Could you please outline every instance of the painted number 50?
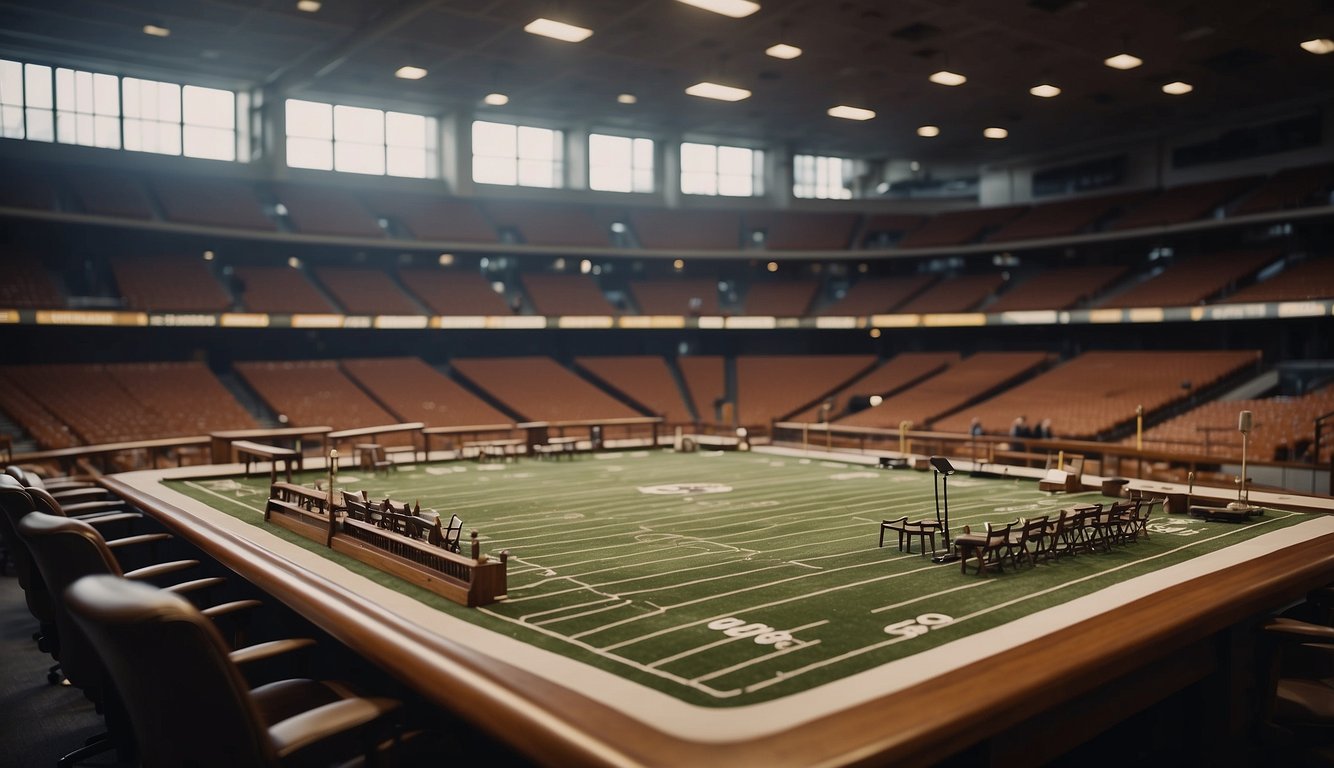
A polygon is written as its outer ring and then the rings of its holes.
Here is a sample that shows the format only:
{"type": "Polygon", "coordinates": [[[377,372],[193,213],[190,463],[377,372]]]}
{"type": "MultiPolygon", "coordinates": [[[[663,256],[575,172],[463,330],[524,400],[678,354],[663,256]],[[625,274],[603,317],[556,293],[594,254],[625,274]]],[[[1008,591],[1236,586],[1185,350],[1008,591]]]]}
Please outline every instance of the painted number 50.
{"type": "Polygon", "coordinates": [[[914,619],[908,619],[888,625],[884,628],[884,633],[901,637],[905,639],[917,637],[926,633],[933,628],[950,624],[954,619],[949,616],[938,613],[928,613],[919,616],[914,619]]]}

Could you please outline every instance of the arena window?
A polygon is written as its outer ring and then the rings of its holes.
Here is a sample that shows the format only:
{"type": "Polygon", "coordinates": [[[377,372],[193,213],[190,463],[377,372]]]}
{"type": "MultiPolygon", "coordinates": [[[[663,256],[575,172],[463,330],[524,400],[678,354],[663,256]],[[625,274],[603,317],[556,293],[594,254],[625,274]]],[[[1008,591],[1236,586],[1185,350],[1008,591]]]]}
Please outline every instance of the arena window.
{"type": "Polygon", "coordinates": [[[475,120],[472,127],[473,159],[473,180],[478,183],[553,188],[563,187],[564,169],[563,132],[552,129],[475,120]]]}
{"type": "Polygon", "coordinates": [[[749,148],[695,143],[681,143],[680,148],[681,174],[680,180],[682,193],[687,194],[748,197],[763,195],[763,151],[749,148]]]}
{"type": "Polygon", "coordinates": [[[366,108],[289,99],[286,106],[287,164],[292,167],[376,175],[426,178],[436,176],[435,119],[425,116],[366,108]]]}
{"type": "Polygon", "coordinates": [[[13,138],[232,161],[237,160],[236,95],[233,91],[126,77],[116,75],[5,60],[0,60],[0,137],[13,138]]]}
{"type": "Polygon", "coordinates": [[[649,193],[654,192],[654,144],[652,139],[608,135],[592,133],[589,137],[589,185],[592,190],[622,192],[649,193]]]}
{"type": "Polygon", "coordinates": [[[795,155],[793,167],[793,193],[795,197],[802,198],[831,199],[851,199],[853,194],[848,182],[855,176],[858,162],[845,158],[807,155],[795,155]]]}

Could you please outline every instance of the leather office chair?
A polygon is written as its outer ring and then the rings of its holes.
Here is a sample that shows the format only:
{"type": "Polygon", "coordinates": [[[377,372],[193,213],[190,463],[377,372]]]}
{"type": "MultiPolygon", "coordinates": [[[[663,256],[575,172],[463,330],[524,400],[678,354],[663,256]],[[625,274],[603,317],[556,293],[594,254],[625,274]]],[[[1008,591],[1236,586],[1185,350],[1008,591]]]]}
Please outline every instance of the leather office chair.
{"type": "Polygon", "coordinates": [[[325,764],[378,756],[389,741],[389,717],[401,706],[395,699],[354,697],[342,685],[292,679],[250,690],[212,622],[180,596],[137,582],[104,575],[81,578],[64,593],[68,611],[99,652],[128,712],[144,766],[207,766],[325,764]],[[162,685],[162,670],[171,670],[171,685],[162,685]]]}

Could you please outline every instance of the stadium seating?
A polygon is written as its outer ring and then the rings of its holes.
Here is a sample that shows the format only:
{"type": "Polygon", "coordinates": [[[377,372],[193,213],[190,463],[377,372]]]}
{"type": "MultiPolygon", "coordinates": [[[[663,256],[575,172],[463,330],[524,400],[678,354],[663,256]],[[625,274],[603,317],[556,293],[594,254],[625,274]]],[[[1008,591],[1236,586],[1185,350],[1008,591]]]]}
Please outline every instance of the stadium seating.
{"type": "Polygon", "coordinates": [[[1107,308],[1178,306],[1190,306],[1202,303],[1255,273],[1275,259],[1277,254],[1271,251],[1248,251],[1213,254],[1199,254],[1179,259],[1161,271],[1121,292],[1112,295],[1096,304],[1107,308]]]}
{"type": "Polygon", "coordinates": [[[508,423],[513,419],[416,357],[396,358],[347,359],[340,362],[343,371],[389,410],[398,422],[421,422],[428,426],[455,426],[499,424],[508,423]]]}
{"type": "Polygon", "coordinates": [[[1190,352],[1152,352],[1090,351],[997,395],[933,423],[937,431],[966,432],[972,418],[979,418],[989,434],[1006,434],[1013,419],[1024,414],[1031,424],[1050,417],[1054,436],[1091,440],[1135,418],[1136,406],[1143,406],[1146,413],[1153,413],[1258,362],[1257,351],[1190,352]]]}
{"type": "Polygon", "coordinates": [[[935,215],[922,226],[907,233],[897,244],[897,248],[920,248],[959,245],[975,242],[988,233],[1010,222],[1026,210],[1028,206],[1008,206],[1006,207],[983,208],[946,212],[935,215]]]}
{"type": "Polygon", "coordinates": [[[727,396],[725,361],[721,356],[686,356],[678,358],[677,363],[688,391],[698,420],[701,424],[712,425],[731,421],[726,413],[720,413],[718,406],[727,396]]]}
{"type": "MultiPolygon", "coordinates": [[[[398,419],[386,411],[342,371],[335,360],[295,362],[237,362],[234,368],[273,412],[279,415],[279,421],[292,426],[328,426],[336,430],[399,423],[398,419]]],[[[387,435],[383,441],[391,442],[396,438],[405,436],[387,435]]]]}
{"type": "Polygon", "coordinates": [[[687,316],[720,315],[717,281],[709,278],[688,278],[669,280],[633,280],[629,282],[631,292],[642,315],[666,315],[687,316]]]}
{"type": "Polygon", "coordinates": [[[1258,177],[1243,177],[1184,185],[1163,190],[1161,194],[1136,205],[1109,224],[1112,230],[1124,230],[1167,225],[1191,221],[1203,218],[1257,183],[1258,177]]]}
{"type": "Polygon", "coordinates": [[[690,424],[695,421],[665,359],[659,356],[644,355],[640,356],[579,357],[574,360],[577,366],[645,408],[651,413],[661,416],[669,424],[690,424]]]}
{"type": "Polygon", "coordinates": [[[402,192],[379,192],[362,196],[367,208],[378,216],[391,219],[404,227],[419,240],[455,242],[497,242],[499,237],[495,227],[481,212],[473,201],[402,192]]]}
{"type": "Polygon", "coordinates": [[[1334,257],[1324,256],[1311,258],[1288,266],[1276,275],[1247,287],[1219,300],[1223,303],[1297,301],[1334,297],[1334,257]]]}
{"type": "MultiPolygon", "coordinates": [[[[1146,430],[1144,434],[1144,448],[1182,454],[1240,457],[1242,437],[1238,430],[1238,414],[1244,410],[1252,411],[1253,416],[1248,448],[1250,458],[1261,461],[1280,460],[1306,460],[1313,457],[1322,462],[1329,459],[1330,444],[1322,445],[1317,456],[1313,447],[1315,418],[1334,411],[1334,387],[1327,388],[1302,396],[1208,402],[1146,430]]],[[[1133,445],[1133,437],[1124,442],[1133,445]]]]}
{"type": "Polygon", "coordinates": [[[844,297],[820,309],[816,314],[824,315],[868,316],[875,314],[891,312],[936,281],[937,276],[928,274],[917,274],[901,277],[864,279],[852,285],[844,297]]]}
{"type": "Polygon", "coordinates": [[[594,278],[580,274],[529,273],[521,275],[521,281],[536,313],[540,315],[555,316],[606,315],[619,313],[607,300],[594,278]]]}
{"type": "Polygon", "coordinates": [[[474,272],[454,272],[424,267],[401,268],[398,272],[400,282],[434,314],[460,316],[510,315],[512,311],[501,295],[496,292],[483,276],[474,272]]]}
{"type": "Polygon", "coordinates": [[[140,179],[134,175],[93,170],[85,170],[67,175],[68,186],[88,214],[140,220],[151,220],[155,218],[153,205],[140,179]]]}
{"type": "Polygon", "coordinates": [[[612,397],[548,357],[515,357],[511,358],[485,358],[455,359],[450,363],[453,369],[513,412],[530,421],[557,421],[638,417],[643,415],[612,397]]]}
{"type": "Polygon", "coordinates": [[[876,361],[868,355],[774,356],[747,355],[736,358],[737,421],[740,425],[765,427],[841,387],[867,370],[876,361]]]}
{"type": "Polygon", "coordinates": [[[736,212],[668,209],[637,209],[630,213],[630,222],[641,246],[648,249],[669,250],[734,250],[740,247],[740,216],[736,212]]]}
{"type": "Polygon", "coordinates": [[[196,257],[184,256],[160,257],[122,257],[110,260],[110,264],[117,286],[127,308],[152,311],[221,312],[231,308],[232,298],[210,272],[208,263],[196,257]]]}
{"type": "Polygon", "coordinates": [[[1110,213],[1131,206],[1148,197],[1152,193],[1141,191],[1111,195],[1088,196],[1036,205],[998,229],[986,238],[987,242],[997,242],[1047,238],[1074,235],[1087,230],[1110,213]]]}
{"type": "MultiPolygon", "coordinates": [[[[69,433],[90,444],[143,440],[164,437],[199,435],[215,429],[253,428],[256,424],[202,363],[131,364],[106,365],[88,364],[63,364],[7,367],[3,377],[26,394],[26,403],[35,403],[68,426],[69,433]]],[[[60,429],[46,428],[32,434],[40,439],[54,435],[59,443],[60,429]]]]}
{"type": "Polygon", "coordinates": [[[64,421],[53,414],[18,383],[26,376],[23,368],[0,369],[0,409],[34,439],[39,447],[49,449],[67,448],[79,444],[79,438],[64,421]]]}
{"type": "Polygon", "coordinates": [[[63,306],[64,300],[56,285],[40,260],[17,251],[6,249],[4,253],[3,279],[0,279],[0,306],[16,308],[53,308],[63,306]]]}
{"type": "Polygon", "coordinates": [[[790,317],[801,317],[806,315],[818,288],[818,283],[812,280],[795,280],[791,281],[757,281],[751,284],[743,299],[741,314],[750,315],[790,317]]]}
{"type": "Polygon", "coordinates": [[[963,312],[979,309],[983,302],[1002,286],[1005,277],[999,272],[989,273],[957,275],[933,284],[894,310],[900,313],[944,313],[963,312]]]}
{"type": "Polygon", "coordinates": [[[1330,190],[1334,183],[1334,164],[1324,164],[1284,169],[1276,173],[1238,203],[1232,211],[1232,215],[1241,215],[1330,203],[1330,190]]]}
{"type": "Polygon", "coordinates": [[[161,205],[163,213],[167,220],[180,223],[264,231],[277,231],[277,224],[265,215],[251,185],[242,181],[220,178],[171,176],[154,176],[149,179],[149,184],[161,205]]]}
{"type": "Polygon", "coordinates": [[[1101,292],[1126,272],[1126,267],[1115,265],[1097,265],[1093,266],[1056,268],[1043,271],[1018,281],[985,308],[987,312],[995,312],[1050,309],[1057,310],[1073,308],[1101,292]]]}
{"type": "Polygon", "coordinates": [[[277,200],[285,206],[287,218],[297,232],[350,237],[377,238],[386,236],[375,218],[356,198],[351,192],[337,187],[302,184],[282,184],[276,188],[277,200]]]}
{"type": "Polygon", "coordinates": [[[911,421],[918,430],[932,425],[940,418],[978,400],[1002,386],[1030,373],[1046,362],[1048,355],[1040,352],[980,352],[897,394],[884,399],[880,406],[865,409],[839,419],[838,424],[845,426],[898,427],[902,421],[911,421]]]}
{"type": "Polygon", "coordinates": [[[340,305],[348,312],[354,314],[407,315],[420,315],[424,310],[403,292],[385,270],[368,268],[318,267],[314,271],[314,275],[340,305]]]}
{"type": "Polygon", "coordinates": [[[314,287],[300,270],[284,267],[243,265],[233,267],[233,279],[246,309],[251,312],[320,314],[337,312],[336,308],[314,287]]]}
{"type": "Polygon", "coordinates": [[[960,355],[955,352],[906,352],[900,354],[834,393],[826,399],[828,406],[827,412],[823,412],[825,403],[819,403],[791,417],[795,421],[815,423],[824,418],[835,420],[847,410],[850,399],[856,396],[878,395],[887,397],[929,376],[934,375],[960,360],[960,355]]]}
{"type": "Polygon", "coordinates": [[[926,217],[918,215],[892,214],[872,214],[867,217],[863,226],[862,247],[874,247],[882,242],[895,243],[899,241],[907,234],[919,227],[926,221],[926,217]]]}
{"type": "Polygon", "coordinates": [[[748,213],[744,214],[744,227],[747,232],[761,230],[765,232],[764,245],[768,250],[841,250],[848,248],[858,219],[857,214],[845,213],[819,213],[786,211],[748,213]]]}
{"type": "Polygon", "coordinates": [[[587,206],[563,204],[504,201],[490,201],[484,205],[491,220],[499,227],[514,229],[525,243],[555,246],[591,247],[605,247],[610,244],[608,228],[600,226],[587,206]]]}

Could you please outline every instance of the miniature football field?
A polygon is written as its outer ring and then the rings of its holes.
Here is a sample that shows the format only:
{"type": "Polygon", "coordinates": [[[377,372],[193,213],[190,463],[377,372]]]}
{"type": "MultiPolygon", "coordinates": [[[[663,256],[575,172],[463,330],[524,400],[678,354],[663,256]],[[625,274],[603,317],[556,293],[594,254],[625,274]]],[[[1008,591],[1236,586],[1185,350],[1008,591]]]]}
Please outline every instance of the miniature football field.
{"type": "MultiPolygon", "coordinates": [[[[959,564],[934,564],[928,554],[900,552],[892,532],[878,548],[881,520],[934,518],[933,473],[872,468],[833,460],[758,453],[602,453],[565,461],[523,459],[510,463],[442,463],[406,465],[379,477],[344,469],[336,479],[339,490],[366,490],[372,498],[412,502],[464,520],[464,555],[468,530],[478,530],[483,551],[493,557],[508,549],[508,599],[469,610],[263,522],[267,475],[165,480],[167,488],[271,533],[469,623],[700,707],[737,707],[777,700],[844,680],[875,678],[877,687],[916,676],[914,657],[929,652],[938,664],[993,653],[1038,631],[1028,624],[1076,621],[1134,579],[1142,593],[1155,578],[1183,579],[1193,560],[1225,560],[1243,549],[1235,546],[1321,516],[1273,510],[1243,526],[1154,513],[1146,540],[999,573],[961,575],[959,564]],[[1026,634],[1007,637],[1011,623],[1023,619],[1026,634]],[[1082,612],[1060,613],[1077,602],[1082,612]]],[[[947,480],[951,530],[1048,515],[1079,502],[1112,502],[1096,492],[1054,495],[1038,491],[1033,480],[969,477],[961,473],[947,480]]],[[[297,480],[311,484],[324,475],[308,471],[297,480]]]]}

